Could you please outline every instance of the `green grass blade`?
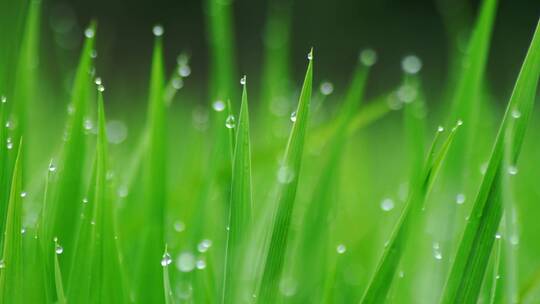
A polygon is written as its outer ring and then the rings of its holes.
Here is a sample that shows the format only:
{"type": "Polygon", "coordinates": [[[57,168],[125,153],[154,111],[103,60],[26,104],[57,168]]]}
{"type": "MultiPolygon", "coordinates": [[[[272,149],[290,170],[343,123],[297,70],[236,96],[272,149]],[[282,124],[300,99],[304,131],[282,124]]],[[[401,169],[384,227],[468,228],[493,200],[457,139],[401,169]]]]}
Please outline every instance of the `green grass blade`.
{"type": "Polygon", "coordinates": [[[407,243],[408,232],[413,228],[419,213],[424,203],[425,198],[429,193],[441,164],[451,145],[458,127],[460,124],[459,122],[436,153],[435,149],[440,139],[441,128],[437,133],[426,158],[424,167],[421,177],[411,189],[406,204],[387,244],[373,276],[362,298],[361,303],[383,303],[386,299],[387,295],[396,272],[404,249],[407,243]]]}
{"type": "Polygon", "coordinates": [[[22,223],[22,145],[22,140],[20,141],[12,179],[7,212],[5,230],[3,236],[3,248],[0,271],[0,298],[2,303],[22,303],[23,297],[22,289],[23,291],[22,250],[22,235],[21,233],[22,223]]]}
{"type": "Polygon", "coordinates": [[[165,303],[168,304],[173,304],[174,302],[173,292],[171,287],[171,283],[169,273],[169,267],[168,267],[172,262],[170,255],[167,250],[167,245],[166,245],[164,254],[163,255],[161,262],[161,266],[163,267],[163,281],[164,293],[165,303]]]}
{"type": "Polygon", "coordinates": [[[64,291],[62,280],[62,276],[60,266],[58,260],[58,255],[55,251],[54,254],[54,265],[55,283],[57,299],[57,303],[61,304],[65,304],[67,303],[64,291]]]}
{"type": "Polygon", "coordinates": [[[278,172],[278,181],[281,185],[280,191],[277,200],[277,208],[273,224],[267,256],[264,265],[263,275],[260,287],[259,295],[257,298],[258,303],[273,303],[277,300],[278,286],[283,268],[286,248],[292,213],[295,200],[301,165],[304,145],[308,123],[309,110],[311,98],[313,71],[313,50],[308,54],[309,62],[296,113],[296,120],[291,131],[285,154],[278,172]]]}
{"type": "Polygon", "coordinates": [[[140,263],[140,273],[137,284],[138,296],[137,301],[148,303],[163,302],[162,281],[162,271],[158,262],[164,247],[165,210],[167,194],[166,181],[166,128],[167,124],[166,115],[166,104],[164,100],[164,75],[162,41],[161,37],[156,37],[155,42],[152,63],[149,94],[149,105],[147,126],[148,144],[144,161],[144,171],[145,197],[142,208],[145,219],[148,224],[143,227],[140,235],[146,238],[140,263]]]}
{"type": "Polygon", "coordinates": [[[493,246],[495,232],[498,228],[502,213],[501,189],[497,181],[509,170],[502,165],[505,140],[509,135],[512,140],[510,160],[514,165],[518,158],[530,114],[532,113],[536,91],[540,74],[540,21],[536,29],[502,121],[495,141],[488,166],[468,220],[449,276],[446,283],[444,294],[441,303],[467,303],[476,302],[489,257],[493,246]],[[514,113],[520,113],[519,118],[515,118],[514,113]]]}
{"type": "Polygon", "coordinates": [[[236,142],[232,167],[231,194],[229,208],[229,219],[227,233],[226,256],[224,276],[222,303],[237,303],[236,294],[237,289],[246,285],[242,283],[237,274],[240,273],[240,264],[242,260],[247,233],[250,229],[251,218],[253,213],[252,208],[251,163],[251,146],[250,142],[248,101],[247,92],[247,84],[244,83],[243,88],[242,99],[239,118],[237,127],[236,142]]]}

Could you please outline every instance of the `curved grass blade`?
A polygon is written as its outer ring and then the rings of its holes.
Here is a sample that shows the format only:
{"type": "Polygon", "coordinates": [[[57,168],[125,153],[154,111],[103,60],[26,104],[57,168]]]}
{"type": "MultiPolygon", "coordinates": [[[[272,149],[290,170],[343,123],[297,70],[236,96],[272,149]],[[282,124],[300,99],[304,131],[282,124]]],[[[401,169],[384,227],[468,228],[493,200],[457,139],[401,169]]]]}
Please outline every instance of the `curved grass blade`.
{"type": "Polygon", "coordinates": [[[441,167],[443,160],[447,153],[454,139],[457,130],[461,123],[459,122],[436,153],[435,149],[440,139],[441,128],[437,131],[431,147],[427,155],[421,177],[418,179],[416,184],[412,186],[404,209],[392,233],[374,274],[362,298],[361,303],[384,303],[394,277],[404,249],[407,244],[408,233],[412,230],[422,208],[426,197],[430,192],[435,179],[441,167]]]}
{"type": "Polygon", "coordinates": [[[514,165],[518,158],[527,125],[528,120],[533,108],[536,91],[540,74],[540,22],[538,22],[532,41],[526,56],[495,140],[489,163],[464,231],[450,274],[447,280],[441,303],[468,303],[475,302],[478,296],[488,261],[494,242],[496,230],[498,229],[502,214],[501,188],[498,182],[503,174],[509,174],[502,164],[506,138],[510,136],[512,141],[509,159],[514,165]],[[515,118],[514,113],[520,113],[519,118],[515,118]]]}
{"type": "Polygon", "coordinates": [[[313,71],[313,50],[311,50],[308,56],[309,62],[296,113],[297,113],[296,120],[291,131],[285,154],[278,172],[278,181],[280,185],[275,214],[267,255],[264,264],[261,284],[257,303],[273,303],[277,301],[278,286],[283,268],[293,207],[295,202],[296,193],[302,161],[303,150],[308,122],[309,110],[311,98],[313,71]]]}
{"type": "Polygon", "coordinates": [[[232,169],[232,182],[229,209],[229,213],[225,259],[225,267],[224,274],[222,303],[236,303],[240,302],[236,298],[236,290],[240,287],[245,286],[240,279],[240,264],[242,260],[247,233],[250,229],[252,213],[251,158],[251,150],[249,126],[249,116],[246,84],[244,82],[239,119],[237,128],[236,141],[232,169]]]}
{"type": "Polygon", "coordinates": [[[19,146],[15,163],[12,179],[8,205],[4,235],[2,258],[0,261],[0,298],[2,303],[22,303],[23,297],[22,247],[22,235],[21,233],[22,221],[22,139],[18,146],[19,146]]]}

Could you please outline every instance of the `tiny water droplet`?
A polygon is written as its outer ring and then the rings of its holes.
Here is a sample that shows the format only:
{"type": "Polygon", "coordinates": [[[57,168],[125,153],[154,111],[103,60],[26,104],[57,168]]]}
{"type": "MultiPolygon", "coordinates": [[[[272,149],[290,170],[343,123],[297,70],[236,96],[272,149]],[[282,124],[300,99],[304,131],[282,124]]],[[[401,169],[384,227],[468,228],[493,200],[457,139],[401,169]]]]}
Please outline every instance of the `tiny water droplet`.
{"type": "Polygon", "coordinates": [[[208,239],[204,239],[198,244],[197,249],[199,252],[203,253],[207,251],[211,246],[212,245],[212,241],[208,239]]]}
{"type": "Polygon", "coordinates": [[[86,131],[88,131],[92,130],[93,126],[93,123],[91,119],[85,119],[83,123],[83,126],[86,131]]]}
{"type": "Polygon", "coordinates": [[[514,234],[510,237],[509,242],[510,240],[510,244],[514,245],[518,245],[519,243],[519,238],[517,234],[514,234]]]}
{"type": "Polygon", "coordinates": [[[372,49],[364,49],[360,54],[359,58],[361,63],[366,66],[373,66],[377,61],[377,53],[372,49]]]}
{"type": "Polygon", "coordinates": [[[307,56],[308,60],[310,60],[310,62],[313,58],[313,53],[310,51],[307,56]]]}
{"type": "Polygon", "coordinates": [[[191,73],[191,69],[189,65],[181,65],[178,69],[178,74],[182,77],[188,77],[191,73]]]}
{"type": "Polygon", "coordinates": [[[418,94],[417,89],[414,87],[410,85],[402,85],[398,90],[397,92],[397,96],[399,100],[405,103],[409,103],[413,102],[416,98],[418,94]]]}
{"type": "Polygon", "coordinates": [[[91,51],[90,56],[90,57],[94,59],[97,58],[98,54],[98,53],[95,49],[91,51]]]}
{"type": "Polygon", "coordinates": [[[403,278],[404,276],[404,271],[399,271],[398,276],[400,277],[398,278],[403,278]]]}
{"type": "Polygon", "coordinates": [[[6,146],[8,150],[11,150],[13,147],[13,143],[11,139],[12,138],[7,138],[6,141],[6,146]]]}
{"type": "Polygon", "coordinates": [[[224,110],[225,108],[225,103],[221,100],[217,100],[212,103],[212,107],[215,111],[220,112],[224,110]]]}
{"type": "Polygon", "coordinates": [[[60,246],[57,242],[55,245],[55,253],[59,255],[62,254],[64,250],[62,246],[60,246]]]}
{"type": "Polygon", "coordinates": [[[91,38],[94,37],[95,33],[95,31],[91,28],[87,28],[84,33],[87,38],[91,38]]]}
{"type": "Polygon", "coordinates": [[[85,204],[89,203],[88,202],[88,197],[87,199],[86,197],[82,199],[82,202],[85,204]]]}
{"type": "Polygon", "coordinates": [[[457,121],[457,126],[459,126],[463,125],[463,121],[461,119],[457,121]]]}
{"type": "Polygon", "coordinates": [[[236,125],[236,123],[234,115],[230,114],[232,115],[228,115],[225,122],[225,126],[229,129],[233,129],[236,125]]]}
{"type": "Polygon", "coordinates": [[[178,232],[181,232],[185,230],[185,225],[182,221],[178,220],[174,222],[174,230],[178,232]]]}
{"type": "Polygon", "coordinates": [[[460,193],[458,195],[457,193],[456,199],[456,203],[461,205],[462,204],[464,203],[466,198],[464,194],[460,193]]]}
{"type": "Polygon", "coordinates": [[[419,72],[421,70],[422,66],[422,61],[417,56],[413,55],[409,55],[409,56],[404,57],[401,63],[402,68],[405,73],[411,74],[415,74],[419,72]]]}
{"type": "Polygon", "coordinates": [[[182,272],[191,272],[195,267],[195,259],[194,255],[190,252],[187,251],[185,252],[180,253],[176,260],[176,267],[182,272]]]}
{"type": "Polygon", "coordinates": [[[97,89],[99,92],[104,92],[105,91],[105,87],[103,85],[99,85],[98,84],[97,89]]]}
{"type": "Polygon", "coordinates": [[[336,249],[336,250],[338,254],[342,254],[346,252],[347,249],[345,245],[343,244],[339,244],[336,249]]]}
{"type": "Polygon", "coordinates": [[[438,242],[434,242],[432,246],[433,250],[433,254],[435,259],[440,260],[442,259],[442,253],[440,249],[440,244],[438,242]]]}
{"type": "Polygon", "coordinates": [[[443,132],[444,131],[444,127],[442,126],[438,126],[437,131],[439,132],[443,132]]]}
{"type": "Polygon", "coordinates": [[[285,165],[282,165],[278,170],[277,175],[277,179],[279,183],[283,184],[287,184],[291,183],[294,179],[294,171],[289,167],[285,165]]]}
{"type": "Polygon", "coordinates": [[[7,101],[7,97],[5,96],[1,96],[0,99],[1,103],[6,103],[7,101]]]}
{"type": "Polygon", "coordinates": [[[164,30],[163,26],[159,25],[156,25],[154,26],[152,31],[155,36],[158,37],[162,36],[164,34],[164,30]]]}
{"type": "Polygon", "coordinates": [[[296,122],[297,118],[297,112],[295,111],[293,111],[290,116],[290,120],[293,122],[296,122]]]}
{"type": "Polygon", "coordinates": [[[521,117],[521,112],[517,109],[512,110],[512,114],[511,112],[512,117],[516,119],[521,117]]]}
{"type": "Polygon", "coordinates": [[[197,260],[196,264],[196,268],[200,270],[202,270],[206,268],[206,262],[203,260],[197,260]]]}
{"type": "Polygon", "coordinates": [[[95,82],[96,85],[101,85],[102,83],[102,79],[100,77],[96,77],[94,82],[95,82]]]}
{"type": "Polygon", "coordinates": [[[21,228],[21,234],[25,234],[26,233],[26,229],[24,228],[25,227],[21,228]]]}
{"type": "Polygon", "coordinates": [[[502,237],[501,233],[499,232],[498,231],[495,235],[496,240],[497,239],[501,239],[502,237]]]}
{"type": "Polygon", "coordinates": [[[20,193],[20,197],[23,198],[27,197],[27,192],[24,191],[20,193]]]}
{"type": "Polygon", "coordinates": [[[1,260],[0,261],[0,269],[4,269],[5,267],[5,263],[3,259],[1,260]]]}
{"type": "Polygon", "coordinates": [[[496,278],[498,281],[501,277],[498,273],[495,278],[496,278]]]}
{"type": "Polygon", "coordinates": [[[167,251],[163,256],[161,260],[161,266],[165,267],[171,264],[172,263],[172,259],[169,253],[167,251]]]}
{"type": "Polygon", "coordinates": [[[52,159],[51,162],[49,164],[48,171],[51,172],[55,172],[57,168],[56,169],[56,165],[53,163],[52,159]]]}
{"type": "Polygon", "coordinates": [[[322,94],[327,96],[328,95],[332,94],[333,90],[334,92],[334,87],[332,83],[327,81],[323,82],[322,82],[320,86],[320,91],[322,94]]]}
{"type": "Polygon", "coordinates": [[[183,78],[174,78],[172,81],[172,85],[174,89],[179,90],[183,87],[184,83],[182,79],[183,78]]]}
{"type": "Polygon", "coordinates": [[[516,175],[518,172],[518,168],[514,165],[512,165],[508,167],[508,173],[511,175],[516,175]]]}
{"type": "Polygon", "coordinates": [[[243,85],[245,85],[247,80],[246,75],[244,75],[240,80],[240,84],[243,85]]]}
{"type": "Polygon", "coordinates": [[[393,209],[394,207],[394,201],[390,198],[387,198],[383,199],[380,205],[380,206],[382,210],[387,212],[393,209]]]}

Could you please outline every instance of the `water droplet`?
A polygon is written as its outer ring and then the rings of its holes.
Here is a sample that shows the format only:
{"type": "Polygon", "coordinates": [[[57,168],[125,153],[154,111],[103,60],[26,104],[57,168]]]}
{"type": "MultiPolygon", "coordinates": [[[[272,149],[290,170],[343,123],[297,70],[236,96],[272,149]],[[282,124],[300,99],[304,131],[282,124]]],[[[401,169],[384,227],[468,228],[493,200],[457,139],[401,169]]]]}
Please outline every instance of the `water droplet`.
{"type": "Polygon", "coordinates": [[[404,276],[404,271],[399,271],[398,276],[400,277],[398,278],[403,278],[404,276]]]}
{"type": "Polygon", "coordinates": [[[24,191],[20,193],[20,197],[23,198],[27,197],[27,192],[24,191]]]}
{"type": "Polygon", "coordinates": [[[26,229],[24,228],[25,227],[21,228],[21,234],[25,234],[26,233],[26,229]]]}
{"type": "Polygon", "coordinates": [[[169,253],[167,252],[163,254],[161,261],[161,266],[165,267],[171,264],[172,263],[172,259],[169,253]]]}
{"type": "Polygon", "coordinates": [[[187,252],[183,252],[177,257],[176,262],[176,267],[182,272],[191,272],[195,267],[195,259],[194,255],[190,252],[185,251],[187,252]]]}
{"type": "Polygon", "coordinates": [[[438,242],[434,242],[432,247],[433,249],[433,254],[435,259],[440,260],[442,259],[442,252],[440,250],[440,244],[438,242]]]}
{"type": "Polygon", "coordinates": [[[177,64],[180,65],[187,65],[189,61],[189,59],[188,55],[183,53],[184,54],[180,54],[177,58],[177,64]]]}
{"type": "Polygon", "coordinates": [[[444,127],[440,126],[438,126],[437,131],[440,132],[444,132],[444,127]]]}
{"type": "Polygon", "coordinates": [[[7,97],[5,96],[1,96],[0,99],[1,103],[6,103],[7,101],[7,97]]]}
{"type": "Polygon", "coordinates": [[[243,85],[245,85],[247,80],[246,75],[244,75],[240,80],[240,84],[243,85]]]}
{"type": "Polygon", "coordinates": [[[320,86],[320,91],[322,94],[327,96],[328,95],[332,94],[334,87],[332,83],[327,81],[323,82],[322,82],[320,86]]]}
{"type": "Polygon", "coordinates": [[[229,129],[233,129],[236,125],[236,123],[234,115],[228,115],[225,122],[225,126],[229,129]]]}
{"type": "Polygon", "coordinates": [[[182,77],[188,77],[191,73],[191,68],[187,65],[181,65],[178,69],[178,74],[182,77]]]}
{"type": "Polygon", "coordinates": [[[122,185],[118,187],[117,192],[118,197],[123,198],[127,197],[129,193],[129,190],[127,186],[126,185],[122,185]]]}
{"type": "Polygon", "coordinates": [[[462,204],[464,203],[466,198],[464,194],[460,193],[456,195],[456,203],[461,205],[462,204]]]}
{"type": "Polygon", "coordinates": [[[5,263],[3,259],[1,259],[0,262],[0,269],[4,269],[5,267],[5,263]]]}
{"type": "Polygon", "coordinates": [[[99,92],[104,92],[105,91],[105,87],[103,85],[99,85],[98,84],[97,89],[99,92]]]}
{"type": "Polygon", "coordinates": [[[386,198],[384,199],[383,199],[380,205],[380,206],[383,211],[387,211],[387,212],[393,209],[394,207],[394,201],[390,198],[386,198]]]}
{"type": "Polygon", "coordinates": [[[512,165],[508,167],[508,173],[511,175],[516,175],[518,172],[518,168],[514,165],[512,165]]]}
{"type": "Polygon", "coordinates": [[[54,164],[53,160],[51,160],[48,167],[48,171],[51,172],[55,172],[56,170],[57,169],[55,164],[54,164]]]}
{"type": "Polygon", "coordinates": [[[514,245],[518,245],[519,243],[519,238],[517,234],[514,234],[510,237],[509,242],[510,240],[510,244],[514,245]]]}
{"type": "Polygon", "coordinates": [[[414,74],[418,73],[421,69],[422,68],[422,64],[421,60],[417,56],[411,55],[404,57],[401,63],[402,68],[404,72],[410,74],[414,74]]]}
{"type": "Polygon", "coordinates": [[[397,94],[397,96],[399,100],[405,103],[409,103],[414,101],[415,100],[417,96],[417,92],[416,88],[410,85],[403,85],[398,89],[397,94]]]}
{"type": "Polygon", "coordinates": [[[215,111],[220,112],[224,110],[225,108],[225,103],[221,100],[217,100],[212,103],[212,107],[215,111]]]}
{"type": "Polygon", "coordinates": [[[92,120],[90,119],[85,119],[83,123],[83,125],[84,129],[88,131],[92,130],[93,126],[94,126],[92,120]]]}
{"type": "Polygon", "coordinates": [[[498,273],[495,278],[496,278],[498,281],[501,277],[498,273]]]}
{"type": "Polygon", "coordinates": [[[289,167],[285,165],[282,165],[278,170],[277,175],[277,179],[279,183],[283,184],[287,184],[291,183],[294,179],[294,171],[289,167]]]}
{"type": "Polygon", "coordinates": [[[174,222],[174,230],[178,232],[181,232],[185,230],[185,225],[182,221],[178,220],[174,222]]]}
{"type": "Polygon", "coordinates": [[[204,239],[198,244],[197,249],[199,252],[203,253],[207,251],[211,246],[212,245],[212,241],[208,239],[204,239]]]}
{"type": "Polygon", "coordinates": [[[158,37],[162,36],[164,34],[164,30],[163,26],[159,25],[156,25],[154,26],[152,31],[155,36],[158,37]]]}
{"type": "Polygon", "coordinates": [[[96,85],[102,85],[102,79],[100,77],[96,77],[94,82],[95,82],[96,85]]]}
{"type": "Polygon", "coordinates": [[[107,141],[113,144],[119,144],[125,141],[127,137],[128,133],[128,129],[126,125],[123,121],[117,120],[111,120],[107,122],[106,127],[107,141]]]}
{"type": "Polygon", "coordinates": [[[297,118],[297,112],[295,111],[293,111],[290,116],[290,120],[293,122],[296,122],[297,118]]]}
{"type": "Polygon", "coordinates": [[[456,124],[458,125],[456,126],[460,126],[463,125],[463,121],[461,120],[462,119],[458,120],[456,124]]]}
{"type": "Polygon", "coordinates": [[[55,245],[55,253],[59,255],[63,253],[64,250],[62,246],[57,243],[55,245]]]}
{"type": "Polygon", "coordinates": [[[88,202],[88,197],[87,199],[86,197],[82,199],[82,203],[87,204],[88,202]]]}
{"type": "Polygon", "coordinates": [[[496,240],[497,239],[501,239],[502,237],[501,233],[499,232],[498,231],[495,235],[496,240]]]}
{"type": "Polygon", "coordinates": [[[311,60],[313,59],[313,55],[312,51],[310,51],[307,56],[308,60],[312,61],[311,60]]]}
{"type": "Polygon", "coordinates": [[[13,147],[13,143],[11,138],[9,136],[6,140],[6,146],[8,150],[11,150],[13,147]]]}
{"type": "Polygon", "coordinates": [[[196,264],[196,268],[200,270],[202,270],[206,268],[206,262],[203,260],[197,260],[196,264]]]}
{"type": "Polygon", "coordinates": [[[179,90],[184,86],[184,82],[183,82],[182,78],[177,77],[179,78],[174,78],[172,81],[172,85],[174,89],[179,90]]]}
{"type": "Polygon", "coordinates": [[[377,59],[377,53],[372,49],[364,49],[360,54],[359,58],[361,63],[366,66],[372,66],[376,63],[377,59]]]}
{"type": "Polygon", "coordinates": [[[339,244],[336,249],[336,250],[338,254],[342,254],[346,252],[347,249],[345,245],[343,244],[339,244]]]}
{"type": "Polygon", "coordinates": [[[512,114],[511,112],[512,117],[516,119],[521,117],[521,112],[517,109],[512,110],[512,114]]]}
{"type": "Polygon", "coordinates": [[[5,127],[9,129],[13,126],[13,123],[9,120],[5,123],[5,127]]]}
{"type": "Polygon", "coordinates": [[[90,28],[87,28],[84,33],[84,35],[88,38],[90,38],[94,37],[95,33],[94,29],[90,28]]]}
{"type": "Polygon", "coordinates": [[[94,59],[97,58],[98,54],[97,49],[96,51],[95,49],[91,51],[90,56],[90,57],[94,59]]]}

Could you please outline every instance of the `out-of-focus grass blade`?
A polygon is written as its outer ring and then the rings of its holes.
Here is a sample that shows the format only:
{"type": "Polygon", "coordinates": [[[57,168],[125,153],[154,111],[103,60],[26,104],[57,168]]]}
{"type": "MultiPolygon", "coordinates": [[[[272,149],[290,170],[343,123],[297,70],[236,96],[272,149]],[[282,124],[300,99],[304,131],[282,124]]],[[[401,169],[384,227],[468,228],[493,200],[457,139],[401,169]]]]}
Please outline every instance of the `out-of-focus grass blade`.
{"type": "Polygon", "coordinates": [[[23,289],[22,254],[22,236],[21,232],[22,224],[22,196],[25,196],[22,191],[22,140],[20,141],[18,151],[12,178],[6,220],[5,230],[3,236],[3,247],[2,258],[0,261],[0,298],[2,303],[22,303],[23,298],[22,287],[23,289]]]}
{"type": "MultiPolygon", "coordinates": [[[[85,32],[86,38],[75,77],[70,105],[71,111],[65,131],[65,141],[62,152],[61,159],[58,164],[58,179],[56,191],[54,198],[44,211],[44,216],[48,222],[42,227],[44,241],[49,247],[44,249],[45,253],[52,249],[53,243],[53,237],[58,237],[67,252],[61,262],[64,273],[70,273],[71,260],[74,253],[74,244],[76,236],[76,230],[82,197],[83,174],[87,151],[83,122],[88,110],[88,104],[90,97],[91,73],[96,27],[96,23],[92,22],[85,32]]],[[[52,259],[50,262],[52,270],[52,259]]]]}
{"type": "Polygon", "coordinates": [[[505,139],[509,136],[512,140],[510,160],[514,165],[518,158],[529,117],[532,112],[537,87],[540,74],[540,21],[536,28],[534,35],[517,80],[496,138],[489,163],[467,223],[445,287],[441,303],[469,303],[476,302],[489,257],[502,214],[501,188],[497,181],[510,170],[502,165],[505,139]]]}
{"type": "Polygon", "coordinates": [[[264,263],[262,279],[257,303],[273,303],[277,300],[278,286],[283,268],[291,219],[301,167],[304,144],[308,123],[312,87],[313,69],[313,50],[311,50],[308,56],[309,62],[296,113],[296,120],[291,131],[286,150],[281,164],[277,173],[277,177],[280,188],[276,203],[277,208],[273,222],[269,245],[267,255],[264,263]]]}
{"type": "Polygon", "coordinates": [[[55,251],[54,254],[54,267],[55,283],[57,299],[57,303],[61,304],[65,304],[67,303],[64,291],[62,280],[62,276],[60,266],[58,260],[58,255],[55,251]]]}
{"type": "Polygon", "coordinates": [[[149,94],[149,103],[147,127],[148,143],[144,160],[144,172],[145,197],[142,208],[147,224],[143,227],[141,236],[146,240],[139,266],[141,271],[137,279],[138,301],[146,303],[163,302],[162,283],[162,271],[158,262],[164,247],[164,232],[165,226],[164,219],[167,193],[166,184],[166,105],[164,99],[164,75],[162,43],[161,37],[156,37],[154,47],[149,94]]]}
{"type": "Polygon", "coordinates": [[[240,264],[243,260],[244,246],[247,234],[250,229],[250,225],[252,213],[251,158],[251,152],[249,118],[247,91],[247,85],[244,81],[240,112],[237,129],[236,140],[232,169],[232,177],[231,194],[229,208],[229,219],[227,233],[226,256],[224,276],[222,303],[236,303],[240,302],[236,297],[236,292],[239,287],[245,286],[240,279],[240,264]]]}
{"type": "Polygon", "coordinates": [[[361,303],[385,303],[387,295],[406,245],[409,231],[417,219],[426,197],[430,191],[436,176],[440,169],[443,160],[455,136],[458,126],[462,125],[459,121],[457,126],[453,128],[450,134],[436,153],[435,149],[440,139],[441,128],[437,131],[431,147],[427,155],[422,173],[416,184],[412,185],[405,207],[394,229],[386,246],[373,276],[362,298],[361,303]]]}

